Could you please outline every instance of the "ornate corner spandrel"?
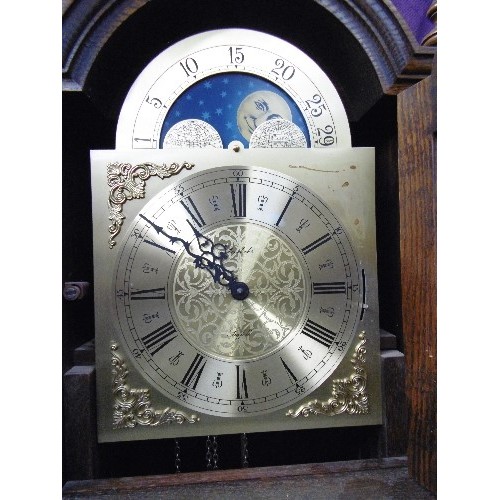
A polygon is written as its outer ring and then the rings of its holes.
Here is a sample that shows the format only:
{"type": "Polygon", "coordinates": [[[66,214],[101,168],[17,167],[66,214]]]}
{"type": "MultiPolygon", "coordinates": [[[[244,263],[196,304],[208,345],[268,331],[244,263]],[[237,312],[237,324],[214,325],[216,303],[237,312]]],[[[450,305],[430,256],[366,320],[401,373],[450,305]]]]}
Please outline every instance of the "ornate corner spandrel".
{"type": "Polygon", "coordinates": [[[115,162],[107,165],[107,175],[109,190],[108,206],[109,212],[109,219],[112,223],[109,225],[108,230],[111,235],[108,241],[110,250],[116,245],[115,237],[120,231],[125,217],[122,212],[124,203],[129,200],[145,198],[145,181],[153,176],[157,176],[162,179],[170,177],[177,174],[184,169],[191,170],[194,166],[194,164],[187,162],[181,164],[175,163],[168,165],[164,164],[144,163],[133,165],[126,163],[115,162]]]}
{"type": "Polygon", "coordinates": [[[111,342],[114,405],[113,418],[113,429],[128,428],[133,428],[139,425],[146,426],[156,426],[173,423],[182,424],[186,423],[195,424],[201,420],[196,414],[188,415],[181,411],[173,408],[168,407],[162,410],[156,410],[152,407],[150,399],[150,394],[148,389],[132,389],[125,383],[129,372],[126,364],[123,359],[119,356],[117,343],[111,342]]]}
{"type": "Polygon", "coordinates": [[[354,373],[348,378],[334,380],[332,383],[332,397],[325,401],[313,400],[301,406],[296,410],[290,409],[285,415],[294,418],[301,417],[308,417],[312,415],[319,415],[332,416],[339,415],[343,413],[352,414],[365,414],[369,413],[369,397],[366,392],[367,376],[366,370],[363,367],[366,361],[365,332],[360,332],[359,337],[360,341],[356,347],[353,357],[351,360],[354,368],[354,373]]]}

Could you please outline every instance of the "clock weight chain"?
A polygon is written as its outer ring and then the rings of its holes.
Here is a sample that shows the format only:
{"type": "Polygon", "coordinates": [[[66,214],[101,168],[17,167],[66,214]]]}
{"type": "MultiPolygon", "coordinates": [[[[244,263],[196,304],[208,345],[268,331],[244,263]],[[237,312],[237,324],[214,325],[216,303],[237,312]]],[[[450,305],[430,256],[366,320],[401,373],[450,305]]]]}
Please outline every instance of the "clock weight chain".
{"type": "Polygon", "coordinates": [[[249,466],[249,462],[248,457],[249,459],[248,446],[248,439],[246,433],[242,433],[244,434],[241,434],[241,464],[242,468],[248,468],[249,466]]]}
{"type": "MultiPolygon", "coordinates": [[[[208,435],[206,441],[206,449],[205,453],[206,465],[207,470],[218,470],[219,466],[219,460],[217,436],[212,436],[208,435]]],[[[240,435],[240,452],[241,460],[240,464],[241,468],[249,468],[248,438],[245,432],[240,435]]],[[[174,441],[175,463],[175,473],[181,473],[180,440],[176,438],[174,441]]]]}
{"type": "Polygon", "coordinates": [[[175,471],[176,473],[180,473],[181,472],[180,467],[181,463],[180,454],[180,447],[179,440],[177,439],[175,439],[175,471]]]}
{"type": "Polygon", "coordinates": [[[206,450],[207,470],[218,470],[218,455],[217,446],[218,448],[216,436],[213,436],[213,438],[211,441],[211,436],[209,435],[206,442],[206,450]]]}

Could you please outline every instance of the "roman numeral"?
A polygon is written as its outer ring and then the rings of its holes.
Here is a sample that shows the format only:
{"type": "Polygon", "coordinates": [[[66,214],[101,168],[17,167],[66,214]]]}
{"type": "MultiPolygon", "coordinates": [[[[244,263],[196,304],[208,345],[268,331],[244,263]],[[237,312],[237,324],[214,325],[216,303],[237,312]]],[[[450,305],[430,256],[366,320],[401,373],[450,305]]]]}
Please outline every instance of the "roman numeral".
{"type": "Polygon", "coordinates": [[[332,239],[331,235],[327,233],[321,237],[311,243],[302,249],[302,251],[305,255],[332,239]]]}
{"type": "Polygon", "coordinates": [[[165,247],[155,242],[150,240],[144,239],[144,243],[146,243],[152,246],[156,247],[169,253],[173,255],[175,255],[175,251],[171,249],[165,247]]]}
{"type": "Polygon", "coordinates": [[[289,377],[291,383],[295,383],[297,382],[297,378],[285,362],[280,356],[280,359],[289,377]]]}
{"type": "Polygon", "coordinates": [[[204,226],[205,222],[198,209],[192,200],[190,196],[186,197],[187,203],[183,200],[180,201],[180,202],[192,218],[196,225],[197,224],[199,228],[200,227],[204,226]]]}
{"type": "Polygon", "coordinates": [[[240,183],[236,184],[230,184],[231,190],[233,208],[233,212],[235,217],[246,217],[246,184],[240,183]]]}
{"type": "Polygon", "coordinates": [[[320,325],[310,320],[307,320],[302,333],[312,339],[328,348],[332,345],[336,335],[335,333],[320,325]]]}
{"type": "Polygon", "coordinates": [[[346,294],[346,282],[327,282],[325,283],[313,283],[313,294],[346,294]]]}
{"type": "Polygon", "coordinates": [[[144,300],[161,299],[165,299],[165,287],[160,288],[150,289],[131,291],[130,294],[130,300],[144,300]]]}
{"type": "Polygon", "coordinates": [[[246,374],[244,369],[241,369],[241,373],[240,370],[240,366],[236,364],[237,376],[237,399],[248,398],[248,394],[246,378],[246,374]]]}
{"type": "Polygon", "coordinates": [[[185,386],[195,390],[201,375],[206,364],[205,358],[200,354],[196,354],[196,355],[188,370],[184,376],[181,382],[185,386]]]}
{"type": "Polygon", "coordinates": [[[153,331],[141,339],[145,347],[150,351],[151,355],[155,354],[173,340],[177,337],[176,332],[172,323],[169,322],[164,325],[153,331]]]}
{"type": "Polygon", "coordinates": [[[275,225],[278,226],[283,218],[283,217],[289,206],[292,200],[292,197],[290,197],[287,202],[277,221],[275,225]]]}

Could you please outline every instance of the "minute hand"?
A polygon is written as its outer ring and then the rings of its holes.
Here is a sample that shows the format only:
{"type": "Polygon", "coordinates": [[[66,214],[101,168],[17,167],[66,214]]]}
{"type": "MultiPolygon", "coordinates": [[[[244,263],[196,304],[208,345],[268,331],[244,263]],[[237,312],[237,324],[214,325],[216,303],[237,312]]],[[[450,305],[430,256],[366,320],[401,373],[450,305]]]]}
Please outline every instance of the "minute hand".
{"type": "Polygon", "coordinates": [[[237,281],[236,275],[224,266],[223,261],[228,258],[227,250],[225,245],[214,243],[211,239],[204,235],[187,220],[197,240],[200,253],[192,252],[190,243],[182,238],[168,234],[162,227],[156,224],[140,213],[139,216],[154,228],[158,234],[162,234],[169,239],[171,243],[180,242],[184,247],[186,251],[193,259],[195,267],[203,269],[209,272],[215,282],[230,289],[233,297],[238,300],[242,300],[248,296],[249,292],[247,285],[237,281]]]}

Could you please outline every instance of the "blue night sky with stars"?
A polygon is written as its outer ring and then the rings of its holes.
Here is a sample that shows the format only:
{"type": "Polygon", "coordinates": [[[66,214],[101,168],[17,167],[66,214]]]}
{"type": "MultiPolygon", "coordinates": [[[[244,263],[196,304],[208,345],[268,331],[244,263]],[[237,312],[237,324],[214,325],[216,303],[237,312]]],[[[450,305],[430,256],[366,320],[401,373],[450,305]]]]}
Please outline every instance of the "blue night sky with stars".
{"type": "Polygon", "coordinates": [[[309,135],[303,116],[298,107],[286,92],[277,86],[263,78],[244,73],[231,72],[211,76],[201,80],[187,89],[174,103],[169,110],[163,123],[160,138],[160,147],[162,147],[165,135],[171,127],[182,120],[193,119],[203,120],[213,126],[222,138],[223,146],[227,147],[230,142],[236,140],[241,141],[245,147],[248,147],[248,141],[240,132],[237,121],[237,112],[241,102],[250,94],[259,91],[271,91],[282,97],[289,106],[291,113],[291,121],[301,129],[310,147],[309,135]]]}

